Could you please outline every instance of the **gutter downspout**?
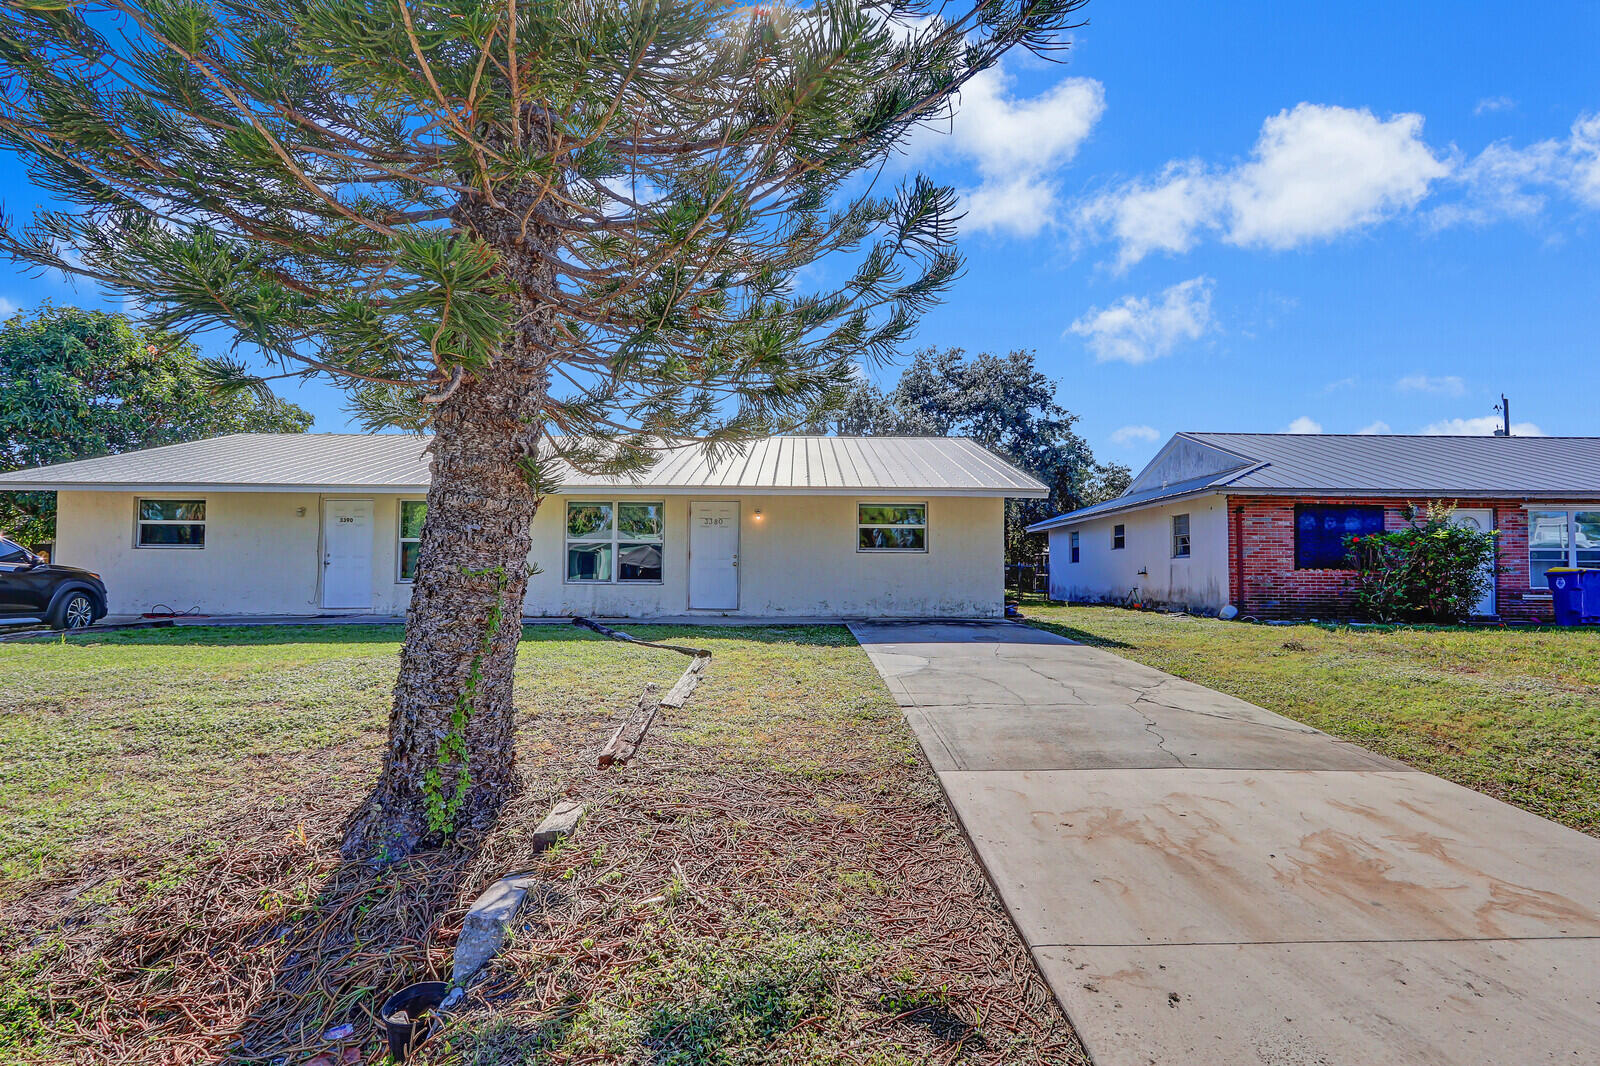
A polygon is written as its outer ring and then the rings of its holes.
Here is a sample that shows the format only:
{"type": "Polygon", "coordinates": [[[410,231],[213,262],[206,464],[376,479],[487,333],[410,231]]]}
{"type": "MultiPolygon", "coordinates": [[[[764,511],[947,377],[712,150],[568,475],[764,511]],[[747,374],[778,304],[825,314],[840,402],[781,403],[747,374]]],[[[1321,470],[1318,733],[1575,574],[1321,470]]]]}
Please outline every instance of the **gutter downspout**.
{"type": "MultiPolygon", "coordinates": [[[[1243,540],[1242,518],[1244,510],[1243,505],[1236,505],[1230,509],[1230,536],[1232,552],[1230,582],[1230,598],[1242,617],[1245,613],[1245,583],[1243,569],[1243,540]]],[[[1233,501],[1231,497],[1225,496],[1225,506],[1233,501]]]]}

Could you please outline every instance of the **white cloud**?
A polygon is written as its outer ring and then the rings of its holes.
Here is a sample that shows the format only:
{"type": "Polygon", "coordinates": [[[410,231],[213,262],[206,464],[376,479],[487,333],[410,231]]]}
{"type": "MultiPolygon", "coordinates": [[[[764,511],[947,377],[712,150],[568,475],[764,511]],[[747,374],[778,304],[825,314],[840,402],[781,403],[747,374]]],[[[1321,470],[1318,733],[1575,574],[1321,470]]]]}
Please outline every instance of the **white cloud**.
{"type": "Polygon", "coordinates": [[[1321,424],[1307,416],[1302,415],[1289,424],[1283,432],[1293,434],[1319,434],[1323,432],[1323,428],[1321,424]]]}
{"type": "Polygon", "coordinates": [[[1362,435],[1375,435],[1388,434],[1392,432],[1390,425],[1382,420],[1378,420],[1358,430],[1358,433],[1362,435]]]}
{"type": "MultiPolygon", "coordinates": [[[[1493,415],[1471,418],[1455,418],[1433,423],[1424,428],[1422,433],[1432,435],[1491,435],[1503,425],[1502,418],[1493,415]]],[[[1514,436],[1541,436],[1545,435],[1539,427],[1532,423],[1513,423],[1511,428],[1514,436]]]]}
{"type": "Polygon", "coordinates": [[[9,318],[18,312],[21,309],[16,304],[7,298],[0,296],[0,318],[9,318]]]}
{"type": "Polygon", "coordinates": [[[1589,206],[1600,208],[1600,113],[1580,117],[1573,125],[1568,143],[1568,151],[1573,160],[1570,183],[1574,195],[1589,206]]]}
{"type": "Polygon", "coordinates": [[[1461,167],[1456,176],[1463,192],[1459,200],[1441,205],[1432,212],[1432,222],[1439,227],[1463,223],[1482,224],[1502,218],[1531,217],[1544,210],[1548,199],[1540,187],[1550,185],[1561,158],[1561,147],[1557,141],[1544,141],[1520,150],[1503,141],[1491,144],[1461,167]]]}
{"type": "Polygon", "coordinates": [[[1234,216],[1227,237],[1233,243],[1282,249],[1313,240],[1324,239],[1378,222],[1398,211],[1413,207],[1426,196],[1431,183],[1449,172],[1449,164],[1437,158],[1420,138],[1423,120],[1419,114],[1400,114],[1383,122],[1370,111],[1304,104],[1266,120],[1255,149],[1255,160],[1240,169],[1228,195],[1234,216]]]}
{"type": "Polygon", "coordinates": [[[1600,114],[1579,115],[1564,139],[1547,139],[1520,148],[1505,140],[1491,144],[1459,168],[1456,179],[1461,191],[1460,199],[1440,206],[1432,212],[1432,222],[1440,227],[1463,223],[1480,225],[1506,218],[1528,218],[1544,211],[1552,194],[1568,197],[1582,207],[1600,209],[1600,114]]]}
{"type": "Polygon", "coordinates": [[[1028,238],[1056,223],[1060,208],[1059,171],[1070,163],[1106,109],[1104,89],[1099,80],[1067,77],[1036,97],[1016,98],[1013,80],[1002,65],[972,78],[962,89],[949,131],[925,130],[916,136],[910,154],[952,154],[969,160],[978,171],[979,184],[961,191],[965,229],[996,231],[1028,238]]]}
{"type": "Polygon", "coordinates": [[[1155,250],[1176,254],[1189,251],[1199,240],[1203,231],[1214,226],[1225,199],[1221,187],[1195,162],[1169,164],[1160,177],[1152,181],[1135,180],[1080,205],[1075,217],[1080,229],[1107,234],[1119,244],[1117,268],[1124,270],[1155,250]]]}
{"type": "Polygon", "coordinates": [[[1154,251],[1185,252],[1212,231],[1231,244],[1282,250],[1362,229],[1417,206],[1452,167],[1421,140],[1422,115],[1400,114],[1383,121],[1369,110],[1303,103],[1265,119],[1250,158],[1230,167],[1210,168],[1195,160],[1169,163],[1157,178],[1132,180],[1080,205],[1075,217],[1081,231],[1113,240],[1119,245],[1118,266],[1124,269],[1154,251]]]}
{"type": "Polygon", "coordinates": [[[1169,354],[1180,341],[1198,339],[1212,327],[1211,302],[1213,284],[1210,278],[1201,276],[1166,288],[1157,299],[1128,295],[1104,309],[1091,308],[1069,326],[1069,331],[1087,338],[1087,345],[1099,362],[1122,361],[1137,365],[1169,354]]]}
{"type": "Polygon", "coordinates": [[[1112,432],[1109,438],[1112,443],[1125,446],[1137,442],[1153,442],[1159,439],[1160,434],[1155,428],[1148,425],[1140,424],[1136,425],[1125,425],[1112,432]]]}
{"type": "Polygon", "coordinates": [[[1486,114],[1513,110],[1516,106],[1516,101],[1508,96],[1500,95],[1480,99],[1474,108],[1474,115],[1479,116],[1486,114]]]}
{"type": "Polygon", "coordinates": [[[1461,377],[1452,375],[1433,377],[1422,374],[1412,374],[1398,380],[1395,387],[1402,391],[1416,391],[1456,397],[1462,397],[1466,390],[1464,381],[1461,377]]]}
{"type": "Polygon", "coordinates": [[[1324,386],[1323,391],[1328,392],[1340,391],[1346,389],[1354,388],[1359,384],[1358,379],[1352,376],[1348,376],[1328,383],[1324,386]]]}

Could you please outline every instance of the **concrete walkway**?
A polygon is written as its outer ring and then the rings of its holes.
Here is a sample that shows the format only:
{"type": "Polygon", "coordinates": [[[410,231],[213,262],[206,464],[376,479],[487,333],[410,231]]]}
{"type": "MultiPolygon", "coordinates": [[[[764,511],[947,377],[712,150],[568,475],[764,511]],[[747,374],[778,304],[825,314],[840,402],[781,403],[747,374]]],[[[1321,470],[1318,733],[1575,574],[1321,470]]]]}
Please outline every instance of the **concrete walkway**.
{"type": "Polygon", "coordinates": [[[1600,1063],[1600,841],[1201,686],[1023,625],[993,624],[852,624],[852,628],[903,708],[991,879],[1097,1066],[1363,1066],[1600,1063]]]}

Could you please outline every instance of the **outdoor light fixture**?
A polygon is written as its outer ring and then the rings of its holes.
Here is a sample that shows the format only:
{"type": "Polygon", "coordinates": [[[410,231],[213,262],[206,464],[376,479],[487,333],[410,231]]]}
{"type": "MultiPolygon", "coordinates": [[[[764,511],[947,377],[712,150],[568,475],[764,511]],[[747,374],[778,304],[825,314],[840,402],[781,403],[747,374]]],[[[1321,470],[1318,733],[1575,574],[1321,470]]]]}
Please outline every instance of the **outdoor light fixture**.
{"type": "Polygon", "coordinates": [[[763,517],[762,511],[759,507],[754,510],[754,519],[757,521],[761,521],[763,517]]]}

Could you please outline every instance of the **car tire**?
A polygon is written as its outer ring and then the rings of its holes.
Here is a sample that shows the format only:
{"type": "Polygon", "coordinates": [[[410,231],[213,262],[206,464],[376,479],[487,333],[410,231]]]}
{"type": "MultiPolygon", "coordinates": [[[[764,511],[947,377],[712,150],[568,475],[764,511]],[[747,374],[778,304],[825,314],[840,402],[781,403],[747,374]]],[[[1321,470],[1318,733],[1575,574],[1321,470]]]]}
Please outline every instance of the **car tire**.
{"type": "Polygon", "coordinates": [[[50,620],[51,628],[58,630],[74,630],[85,629],[92,625],[95,619],[95,604],[93,599],[88,593],[76,590],[67,593],[58,605],[50,620]]]}

